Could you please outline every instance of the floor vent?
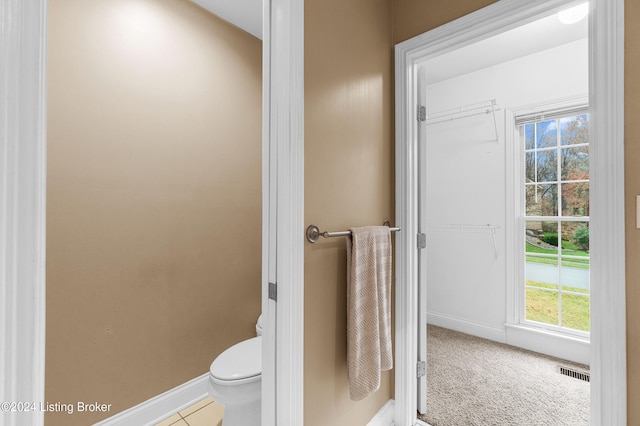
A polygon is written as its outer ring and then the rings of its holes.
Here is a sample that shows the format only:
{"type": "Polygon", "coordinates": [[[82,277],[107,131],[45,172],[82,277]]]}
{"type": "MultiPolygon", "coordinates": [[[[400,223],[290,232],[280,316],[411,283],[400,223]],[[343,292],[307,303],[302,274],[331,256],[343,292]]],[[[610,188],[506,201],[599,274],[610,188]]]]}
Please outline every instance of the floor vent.
{"type": "Polygon", "coordinates": [[[590,382],[590,376],[589,372],[579,371],[578,370],[563,366],[558,366],[560,374],[561,374],[581,380],[588,382],[590,382]]]}

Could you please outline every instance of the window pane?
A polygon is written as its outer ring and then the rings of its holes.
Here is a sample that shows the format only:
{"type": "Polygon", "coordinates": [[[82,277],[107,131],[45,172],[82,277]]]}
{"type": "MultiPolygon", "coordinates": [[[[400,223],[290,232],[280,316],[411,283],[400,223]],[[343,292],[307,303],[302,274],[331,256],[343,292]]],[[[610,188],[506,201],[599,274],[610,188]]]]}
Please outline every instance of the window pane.
{"type": "Polygon", "coordinates": [[[546,184],[538,185],[534,184],[532,185],[526,185],[525,190],[526,215],[531,216],[558,216],[557,195],[557,184],[546,184]]]}
{"type": "Polygon", "coordinates": [[[526,221],[525,226],[525,237],[527,245],[527,254],[531,253],[554,254],[558,254],[558,223],[550,221],[526,221]],[[533,247],[537,248],[534,251],[533,247]]]}
{"type": "Polygon", "coordinates": [[[535,166],[535,151],[533,152],[527,152],[525,155],[525,178],[527,183],[531,183],[536,181],[535,166]]]}
{"type": "Polygon", "coordinates": [[[554,150],[544,150],[536,152],[537,174],[537,182],[551,182],[557,180],[557,150],[553,149],[554,150]]]}
{"type": "Polygon", "coordinates": [[[563,181],[574,180],[589,180],[589,149],[586,145],[579,147],[567,147],[561,149],[561,176],[563,181]]]}
{"type": "Polygon", "coordinates": [[[536,148],[542,148],[556,146],[557,144],[557,120],[550,120],[548,121],[540,122],[536,123],[536,148]]]}
{"type": "Polygon", "coordinates": [[[558,267],[558,223],[546,221],[526,221],[525,226],[526,255],[525,270],[526,285],[542,288],[557,290],[560,277],[558,267]]]}
{"type": "MultiPolygon", "coordinates": [[[[570,259],[563,257],[562,260],[562,264],[560,274],[560,279],[562,283],[562,290],[566,291],[589,294],[590,292],[589,271],[589,267],[588,263],[576,263],[580,260],[570,259]]],[[[588,258],[583,261],[588,262],[588,258]]]]}
{"type": "Polygon", "coordinates": [[[531,254],[527,254],[525,268],[525,277],[527,285],[541,288],[558,290],[559,275],[558,272],[558,261],[557,257],[545,256],[538,256],[531,254]]]}
{"type": "Polygon", "coordinates": [[[543,290],[535,288],[526,288],[526,319],[554,325],[559,325],[558,320],[558,292],[543,290]]]}
{"type": "Polygon", "coordinates": [[[525,149],[529,150],[530,149],[534,149],[535,147],[535,139],[534,124],[528,124],[524,125],[524,133],[525,149]]]}
{"type": "Polygon", "coordinates": [[[562,299],[562,325],[569,328],[586,331],[590,331],[590,299],[588,296],[584,296],[568,294],[563,294],[562,299]]]}
{"type": "Polygon", "coordinates": [[[589,142],[588,125],[588,113],[560,119],[561,143],[563,145],[580,144],[589,142]]]}
{"type": "Polygon", "coordinates": [[[581,183],[570,183],[562,184],[562,215],[567,216],[589,216],[589,182],[583,182],[581,183]]]}
{"type": "Polygon", "coordinates": [[[589,256],[589,222],[561,222],[562,246],[563,255],[569,255],[587,257],[589,256]]]}

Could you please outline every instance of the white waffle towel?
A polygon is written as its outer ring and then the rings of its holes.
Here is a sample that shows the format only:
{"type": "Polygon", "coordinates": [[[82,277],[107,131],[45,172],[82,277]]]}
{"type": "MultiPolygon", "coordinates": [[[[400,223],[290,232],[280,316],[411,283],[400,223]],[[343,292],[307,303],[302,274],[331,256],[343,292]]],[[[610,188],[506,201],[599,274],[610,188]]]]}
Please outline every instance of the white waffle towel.
{"type": "Polygon", "coordinates": [[[391,333],[391,288],[392,248],[389,228],[385,226],[370,227],[351,228],[351,237],[347,237],[347,356],[351,399],[355,401],[362,400],[379,389],[381,372],[393,368],[391,333]]]}

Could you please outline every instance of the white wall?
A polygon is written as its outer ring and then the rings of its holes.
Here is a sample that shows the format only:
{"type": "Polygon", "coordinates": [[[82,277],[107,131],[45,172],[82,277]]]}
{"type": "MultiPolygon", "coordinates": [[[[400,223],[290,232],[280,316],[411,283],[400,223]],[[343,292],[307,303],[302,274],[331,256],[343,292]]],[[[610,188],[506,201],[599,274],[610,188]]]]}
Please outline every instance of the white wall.
{"type": "Polygon", "coordinates": [[[505,111],[558,100],[586,95],[588,90],[588,41],[584,39],[468,74],[427,86],[427,112],[431,113],[496,98],[500,110],[497,114],[500,141],[495,142],[494,124],[491,115],[483,115],[427,126],[427,224],[432,229],[427,232],[428,267],[427,276],[428,300],[427,305],[429,322],[499,341],[506,341],[507,287],[513,280],[508,272],[505,254],[513,244],[506,242],[507,206],[506,181],[515,177],[507,174],[507,161],[505,141],[505,111]],[[433,229],[433,227],[448,224],[479,225],[497,225],[496,239],[498,254],[495,258],[491,233],[466,233],[433,229]]]}

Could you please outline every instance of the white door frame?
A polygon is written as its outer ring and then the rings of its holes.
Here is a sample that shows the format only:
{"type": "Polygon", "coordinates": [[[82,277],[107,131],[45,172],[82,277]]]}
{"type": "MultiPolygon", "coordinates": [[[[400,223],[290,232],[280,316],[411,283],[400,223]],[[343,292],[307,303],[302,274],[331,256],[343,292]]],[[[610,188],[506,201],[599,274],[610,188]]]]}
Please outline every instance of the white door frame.
{"type": "MultiPolygon", "coordinates": [[[[3,0],[0,4],[0,378],[0,401],[44,402],[46,302],[45,293],[46,155],[46,88],[47,0],[3,0]]],[[[303,261],[303,0],[265,0],[265,30],[263,40],[263,146],[263,194],[267,211],[263,215],[263,224],[275,224],[263,229],[264,258],[277,269],[263,269],[263,308],[267,318],[265,328],[264,383],[276,392],[267,392],[264,402],[265,425],[303,424],[303,339],[304,326],[303,261]],[[277,302],[268,302],[268,279],[274,279],[278,286],[277,302]]],[[[1,412],[0,426],[18,424],[43,424],[43,412],[37,410],[29,412],[1,412]]]]}
{"type": "MultiPolygon", "coordinates": [[[[0,6],[0,318],[0,402],[44,402],[45,326],[45,227],[46,177],[45,59],[47,3],[43,0],[2,0],[0,6]]],[[[43,424],[44,413],[39,410],[27,412],[8,412],[4,410],[0,413],[0,425],[27,424],[43,424]]]]}
{"type": "MultiPolygon", "coordinates": [[[[625,258],[624,224],[624,0],[591,0],[589,30],[589,101],[592,114],[591,130],[591,227],[592,255],[591,272],[592,282],[607,282],[606,292],[599,286],[592,286],[591,324],[591,425],[625,425],[627,416],[626,369],[625,258]]],[[[396,45],[396,223],[404,229],[396,237],[396,307],[395,426],[409,426],[417,423],[416,408],[417,380],[416,376],[418,311],[417,292],[418,174],[416,102],[415,90],[417,65],[421,61],[533,20],[540,14],[551,13],[573,0],[502,0],[448,24],[396,45]]]]}
{"type": "Polygon", "coordinates": [[[263,261],[262,296],[266,330],[263,334],[263,426],[290,425],[303,425],[304,359],[304,241],[303,233],[304,181],[304,0],[264,0],[263,71],[263,261]],[[269,297],[269,283],[275,284],[277,302],[269,297]]]}

